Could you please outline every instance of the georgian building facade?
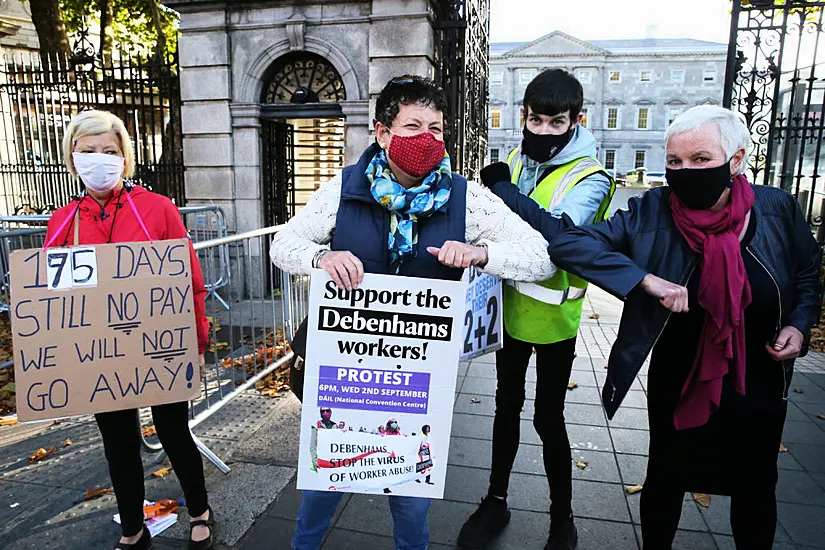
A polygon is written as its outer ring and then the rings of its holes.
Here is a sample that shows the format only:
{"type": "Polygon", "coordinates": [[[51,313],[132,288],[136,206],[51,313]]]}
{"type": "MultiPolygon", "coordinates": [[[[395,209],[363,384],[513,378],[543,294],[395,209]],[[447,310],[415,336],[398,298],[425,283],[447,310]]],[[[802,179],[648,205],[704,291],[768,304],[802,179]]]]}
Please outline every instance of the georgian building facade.
{"type": "Polygon", "coordinates": [[[655,173],[665,169],[664,133],[671,121],[683,111],[697,104],[722,104],[727,45],[690,39],[653,39],[584,41],[557,31],[528,43],[495,43],[491,44],[490,69],[489,161],[505,160],[509,152],[521,142],[523,124],[521,109],[525,88],[541,70],[560,67],[576,75],[584,89],[583,124],[592,131],[597,141],[599,158],[609,170],[622,174],[641,166],[655,173]]]}

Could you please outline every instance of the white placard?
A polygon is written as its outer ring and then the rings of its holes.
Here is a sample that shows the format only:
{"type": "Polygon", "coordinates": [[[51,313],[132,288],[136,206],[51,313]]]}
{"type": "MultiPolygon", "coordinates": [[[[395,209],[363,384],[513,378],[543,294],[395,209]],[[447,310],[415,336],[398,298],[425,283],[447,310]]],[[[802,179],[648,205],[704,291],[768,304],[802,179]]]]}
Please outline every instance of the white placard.
{"type": "Polygon", "coordinates": [[[461,316],[464,308],[465,284],[458,282],[368,274],[355,292],[340,291],[324,271],[314,270],[311,283],[298,475],[298,489],[306,489],[443,498],[461,335],[461,316]]]}
{"type": "Polygon", "coordinates": [[[462,280],[468,284],[465,299],[465,310],[462,329],[463,333],[461,357],[461,361],[466,361],[478,356],[497,351],[502,348],[503,332],[502,292],[502,282],[500,278],[479,272],[473,267],[469,267],[465,272],[462,280]]]}
{"type": "Polygon", "coordinates": [[[97,261],[96,248],[80,246],[71,248],[72,266],[72,283],[74,287],[89,286],[97,286],[98,282],[97,275],[97,261]]]}
{"type": "Polygon", "coordinates": [[[47,277],[48,290],[68,290],[72,288],[71,252],[69,248],[50,248],[46,253],[47,277]]]}

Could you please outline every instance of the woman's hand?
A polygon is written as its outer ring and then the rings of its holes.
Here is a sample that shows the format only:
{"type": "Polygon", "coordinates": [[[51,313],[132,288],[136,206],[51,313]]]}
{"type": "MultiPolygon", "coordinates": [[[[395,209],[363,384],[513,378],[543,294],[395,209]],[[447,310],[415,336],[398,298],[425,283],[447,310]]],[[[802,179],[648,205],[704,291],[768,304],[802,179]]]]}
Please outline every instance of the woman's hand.
{"type": "Polygon", "coordinates": [[[663,306],[674,313],[688,312],[688,297],[687,288],[683,286],[675,284],[651,274],[647,274],[640,284],[641,288],[650,295],[658,298],[663,306]]]}
{"type": "Polygon", "coordinates": [[[327,272],[339,288],[343,287],[347,290],[351,290],[357,287],[363,280],[364,271],[362,262],[354,255],[348,251],[331,251],[324,254],[319,263],[319,267],[327,272]]]}
{"type": "Polygon", "coordinates": [[[477,246],[455,241],[446,241],[440,248],[434,247],[428,247],[427,251],[438,258],[439,262],[450,267],[465,268],[472,265],[483,267],[487,264],[488,260],[487,248],[483,246],[477,246]]]}
{"type": "Polygon", "coordinates": [[[766,350],[772,359],[777,362],[798,357],[801,352],[802,346],[804,342],[804,336],[799,330],[791,326],[787,326],[782,329],[773,345],[766,345],[766,350]]]}

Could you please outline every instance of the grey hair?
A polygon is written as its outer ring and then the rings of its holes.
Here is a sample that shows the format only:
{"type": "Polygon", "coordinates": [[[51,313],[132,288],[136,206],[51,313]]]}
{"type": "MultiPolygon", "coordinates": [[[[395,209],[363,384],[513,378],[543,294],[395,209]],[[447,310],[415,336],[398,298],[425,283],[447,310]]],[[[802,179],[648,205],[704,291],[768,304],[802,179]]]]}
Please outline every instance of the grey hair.
{"type": "Polygon", "coordinates": [[[738,150],[744,149],[745,153],[741,164],[737,170],[737,174],[741,174],[746,170],[748,163],[748,155],[751,143],[750,133],[743,121],[732,111],[718,106],[710,105],[700,105],[692,108],[679,115],[669,127],[665,134],[665,147],[671,137],[696,129],[713,122],[719,130],[722,149],[728,158],[732,157],[738,150]]]}

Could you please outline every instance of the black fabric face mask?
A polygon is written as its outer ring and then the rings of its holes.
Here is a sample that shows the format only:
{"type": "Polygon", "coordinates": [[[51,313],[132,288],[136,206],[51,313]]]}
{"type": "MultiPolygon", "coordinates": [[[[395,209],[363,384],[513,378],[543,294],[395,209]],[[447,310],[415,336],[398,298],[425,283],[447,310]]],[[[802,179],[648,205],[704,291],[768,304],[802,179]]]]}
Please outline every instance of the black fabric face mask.
{"type": "Polygon", "coordinates": [[[720,166],[712,168],[685,168],[677,170],[666,167],[666,180],[671,190],[688,209],[703,210],[709,209],[716,204],[726,189],[731,187],[730,160],[720,166]]]}
{"type": "Polygon", "coordinates": [[[572,137],[575,129],[575,125],[571,125],[570,129],[563,134],[558,135],[548,134],[536,134],[530,131],[525,125],[523,131],[522,152],[532,159],[540,163],[547,162],[553,158],[568,144],[572,137]]]}

